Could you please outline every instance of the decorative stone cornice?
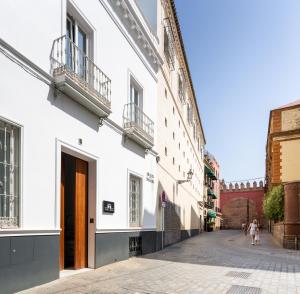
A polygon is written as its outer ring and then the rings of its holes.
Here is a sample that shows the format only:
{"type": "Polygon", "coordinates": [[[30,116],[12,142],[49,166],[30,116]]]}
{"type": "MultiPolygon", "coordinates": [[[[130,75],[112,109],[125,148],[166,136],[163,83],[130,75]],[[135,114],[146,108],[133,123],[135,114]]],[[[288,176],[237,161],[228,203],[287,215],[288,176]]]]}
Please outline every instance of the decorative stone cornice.
{"type": "Polygon", "coordinates": [[[196,123],[197,127],[200,127],[202,140],[205,142],[205,137],[204,130],[202,124],[195,93],[190,72],[183,41],[179,22],[176,11],[174,0],[161,0],[161,2],[165,12],[165,17],[169,19],[170,25],[173,33],[174,41],[174,50],[179,63],[179,67],[181,68],[181,72],[184,76],[188,92],[188,96],[193,107],[193,109],[197,114],[198,120],[197,118],[196,123]]]}
{"type": "Polygon", "coordinates": [[[163,61],[157,49],[158,45],[157,41],[154,35],[153,35],[146,22],[143,18],[135,3],[131,0],[108,0],[111,7],[125,28],[128,33],[135,42],[154,71],[157,73],[160,65],[164,62],[163,61]]]}

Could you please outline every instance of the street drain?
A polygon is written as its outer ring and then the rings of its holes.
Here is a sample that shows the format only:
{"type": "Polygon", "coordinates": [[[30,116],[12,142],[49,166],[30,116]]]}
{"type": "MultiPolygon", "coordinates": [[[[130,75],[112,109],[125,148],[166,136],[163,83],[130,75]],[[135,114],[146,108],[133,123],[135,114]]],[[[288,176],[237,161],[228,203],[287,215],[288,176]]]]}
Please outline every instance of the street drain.
{"type": "Polygon", "coordinates": [[[230,289],[225,293],[228,294],[261,294],[261,288],[253,287],[242,286],[236,285],[232,285],[230,289]]]}
{"type": "Polygon", "coordinates": [[[231,272],[228,272],[225,276],[240,278],[246,279],[252,274],[247,272],[229,271],[231,272]]]}

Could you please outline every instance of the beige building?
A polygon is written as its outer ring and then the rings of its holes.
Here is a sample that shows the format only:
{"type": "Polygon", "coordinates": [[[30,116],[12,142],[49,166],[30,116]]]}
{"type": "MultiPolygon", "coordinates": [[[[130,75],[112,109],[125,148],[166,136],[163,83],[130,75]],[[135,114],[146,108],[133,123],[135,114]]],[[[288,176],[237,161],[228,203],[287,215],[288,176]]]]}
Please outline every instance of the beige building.
{"type": "Polygon", "coordinates": [[[299,100],[292,103],[273,110],[271,111],[270,115],[267,145],[266,171],[267,181],[269,188],[274,185],[281,183],[295,182],[300,181],[300,100],[299,100]]]}
{"type": "Polygon", "coordinates": [[[190,73],[175,7],[173,0],[158,1],[157,35],[159,40],[159,51],[164,61],[158,76],[158,93],[157,150],[159,155],[158,160],[158,188],[157,195],[159,199],[157,207],[157,228],[164,230],[164,246],[173,243],[199,233],[203,227],[203,187],[204,175],[203,154],[205,139],[190,73]],[[161,204],[166,199],[167,204],[164,209],[161,204]]]}
{"type": "Polygon", "coordinates": [[[279,240],[285,248],[300,249],[300,197],[299,199],[300,191],[300,100],[294,102],[271,111],[270,114],[266,153],[266,169],[267,187],[270,191],[272,187],[280,184],[284,184],[284,221],[281,223],[276,223],[273,230],[275,238],[279,240]]]}

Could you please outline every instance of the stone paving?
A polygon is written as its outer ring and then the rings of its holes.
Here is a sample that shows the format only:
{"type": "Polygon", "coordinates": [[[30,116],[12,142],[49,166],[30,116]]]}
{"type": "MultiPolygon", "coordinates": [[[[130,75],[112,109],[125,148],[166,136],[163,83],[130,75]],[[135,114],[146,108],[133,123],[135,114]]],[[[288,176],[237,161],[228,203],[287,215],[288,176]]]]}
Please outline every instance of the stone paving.
{"type": "Polygon", "coordinates": [[[275,244],[269,233],[261,234],[261,246],[251,246],[249,236],[245,237],[240,231],[220,231],[216,232],[205,233],[169,247],[162,251],[116,263],[83,273],[60,279],[50,283],[21,292],[22,294],[41,293],[45,294],[52,293],[128,293],[140,294],[167,293],[208,293],[249,294],[268,293],[287,294],[300,293],[300,252],[282,249],[275,244]]]}

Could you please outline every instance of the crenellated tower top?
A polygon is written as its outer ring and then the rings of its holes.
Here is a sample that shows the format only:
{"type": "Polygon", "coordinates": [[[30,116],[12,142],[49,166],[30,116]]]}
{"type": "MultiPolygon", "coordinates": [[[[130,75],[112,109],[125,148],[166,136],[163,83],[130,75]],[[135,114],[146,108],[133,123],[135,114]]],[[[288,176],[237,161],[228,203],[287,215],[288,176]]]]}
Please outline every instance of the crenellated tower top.
{"type": "Polygon", "coordinates": [[[245,182],[233,182],[225,183],[224,178],[221,182],[221,191],[242,191],[259,190],[264,189],[264,183],[261,179],[259,182],[255,181],[254,180],[251,184],[249,181],[245,182]]]}

